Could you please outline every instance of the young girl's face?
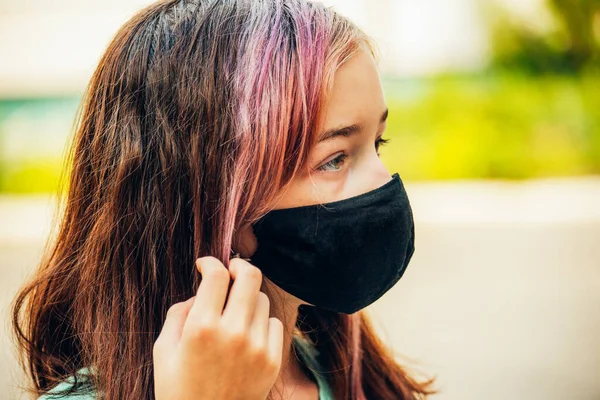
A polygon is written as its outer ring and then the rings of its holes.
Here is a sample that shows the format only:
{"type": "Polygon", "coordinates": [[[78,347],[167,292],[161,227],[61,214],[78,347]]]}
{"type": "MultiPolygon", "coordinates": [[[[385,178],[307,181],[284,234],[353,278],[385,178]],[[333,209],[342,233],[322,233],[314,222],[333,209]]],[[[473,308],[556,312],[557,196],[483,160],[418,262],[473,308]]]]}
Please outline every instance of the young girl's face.
{"type": "Polygon", "coordinates": [[[340,68],[335,74],[333,90],[325,111],[324,129],[321,133],[321,139],[311,151],[309,157],[310,173],[302,173],[296,176],[274,208],[285,208],[322,203],[345,199],[379,187],[390,180],[391,176],[378,155],[378,148],[386,127],[387,109],[375,61],[367,50],[363,49],[340,68]]]}
{"type": "MultiPolygon", "coordinates": [[[[324,128],[320,135],[321,139],[310,152],[309,159],[310,172],[302,172],[296,175],[285,191],[281,195],[274,208],[278,209],[325,203],[349,198],[377,188],[391,180],[391,175],[379,158],[378,151],[386,126],[387,110],[379,76],[374,58],[365,47],[350,59],[335,73],[332,91],[325,108],[324,128]]],[[[257,241],[250,226],[240,232],[235,249],[244,257],[250,257],[257,248],[257,241]]]]}

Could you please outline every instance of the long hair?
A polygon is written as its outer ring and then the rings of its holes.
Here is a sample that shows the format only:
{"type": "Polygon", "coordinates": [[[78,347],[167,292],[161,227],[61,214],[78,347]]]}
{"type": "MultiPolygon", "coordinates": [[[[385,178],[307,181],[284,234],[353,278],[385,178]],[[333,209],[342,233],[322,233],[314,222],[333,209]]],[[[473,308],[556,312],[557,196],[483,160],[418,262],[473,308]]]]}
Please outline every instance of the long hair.
{"type": "MultiPolygon", "coordinates": [[[[364,44],[375,49],[361,30],[328,7],[303,0],[170,0],[157,2],[140,11],[121,27],[107,48],[86,89],[78,111],[72,145],[66,162],[68,174],[55,237],[48,240],[44,255],[34,276],[19,292],[13,303],[13,325],[22,363],[32,381],[31,392],[40,395],[71,374],[80,382],[77,370],[92,365],[95,372],[85,377],[105,399],[154,399],[152,349],[170,305],[193,297],[201,280],[193,264],[199,256],[214,255],[227,266],[236,232],[260,218],[273,206],[276,197],[307,164],[307,157],[323,119],[322,112],[336,70],[364,44]]],[[[417,399],[429,393],[431,381],[419,383],[403,369],[376,336],[363,312],[346,315],[312,309],[304,311],[297,326],[318,346],[336,399],[417,399]]]]}

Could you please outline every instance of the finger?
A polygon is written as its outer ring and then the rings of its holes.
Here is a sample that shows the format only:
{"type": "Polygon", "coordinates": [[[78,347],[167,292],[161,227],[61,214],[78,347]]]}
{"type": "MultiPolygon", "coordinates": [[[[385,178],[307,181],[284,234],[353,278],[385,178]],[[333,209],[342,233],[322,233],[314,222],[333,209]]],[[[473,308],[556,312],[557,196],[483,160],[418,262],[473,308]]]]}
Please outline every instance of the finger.
{"type": "Polygon", "coordinates": [[[190,312],[190,319],[197,321],[203,320],[208,321],[214,321],[221,316],[229,287],[230,279],[230,275],[227,269],[217,258],[208,256],[200,258],[196,261],[196,265],[202,276],[201,282],[197,290],[196,298],[190,312]]]}
{"type": "Polygon", "coordinates": [[[233,282],[225,308],[223,312],[223,319],[227,321],[226,324],[231,325],[237,325],[238,328],[243,329],[248,328],[255,308],[262,281],[262,274],[258,268],[244,260],[239,258],[234,258],[230,260],[229,272],[233,279],[233,282]]]}
{"type": "Polygon", "coordinates": [[[255,308],[250,325],[250,335],[251,339],[257,346],[262,348],[266,345],[268,332],[270,302],[268,296],[263,292],[259,292],[255,308]]]}
{"type": "Polygon", "coordinates": [[[187,300],[188,301],[173,304],[168,310],[162,329],[157,340],[168,345],[173,345],[179,342],[186,319],[194,302],[194,296],[187,300]]]}
{"type": "Polygon", "coordinates": [[[282,322],[278,319],[274,317],[270,317],[268,323],[268,350],[269,358],[274,361],[280,369],[282,362],[283,338],[283,326],[282,322]]]}

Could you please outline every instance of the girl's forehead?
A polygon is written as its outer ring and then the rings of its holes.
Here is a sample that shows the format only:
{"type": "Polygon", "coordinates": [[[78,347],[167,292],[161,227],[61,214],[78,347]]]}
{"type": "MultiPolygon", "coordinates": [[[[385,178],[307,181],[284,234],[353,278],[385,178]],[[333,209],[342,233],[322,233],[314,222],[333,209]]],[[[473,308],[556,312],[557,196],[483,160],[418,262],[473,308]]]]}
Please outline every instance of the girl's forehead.
{"type": "Polygon", "coordinates": [[[344,63],[335,73],[332,90],[325,106],[325,128],[358,123],[368,123],[372,120],[378,119],[382,111],[386,109],[385,99],[377,66],[372,55],[365,50],[361,49],[351,58],[344,63]]]}

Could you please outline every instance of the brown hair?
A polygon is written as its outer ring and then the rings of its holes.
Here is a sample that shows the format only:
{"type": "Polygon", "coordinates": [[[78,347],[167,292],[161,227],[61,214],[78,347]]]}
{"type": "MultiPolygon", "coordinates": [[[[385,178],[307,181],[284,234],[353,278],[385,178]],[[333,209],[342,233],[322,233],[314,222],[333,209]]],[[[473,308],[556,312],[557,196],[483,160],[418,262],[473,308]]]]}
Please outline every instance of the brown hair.
{"type": "MultiPolygon", "coordinates": [[[[106,399],[154,399],[152,349],[170,305],[193,297],[200,280],[193,261],[200,256],[214,255],[228,266],[235,232],[265,214],[280,191],[304,165],[321,120],[321,112],[336,69],[368,38],[352,23],[322,5],[302,0],[172,0],[157,2],[139,12],[120,29],[105,52],[87,88],[78,114],[75,135],[67,162],[70,173],[56,238],[50,240],[35,276],[20,290],[13,304],[13,326],[24,366],[33,382],[32,392],[40,396],[71,374],[77,379],[73,389],[86,382],[106,399]],[[92,365],[95,372],[81,380],[77,370],[92,365]]],[[[298,326],[315,344],[323,355],[323,367],[337,399],[418,399],[431,392],[431,380],[420,384],[398,365],[387,348],[379,340],[362,312],[350,316],[313,309],[303,309],[298,326]]]]}

